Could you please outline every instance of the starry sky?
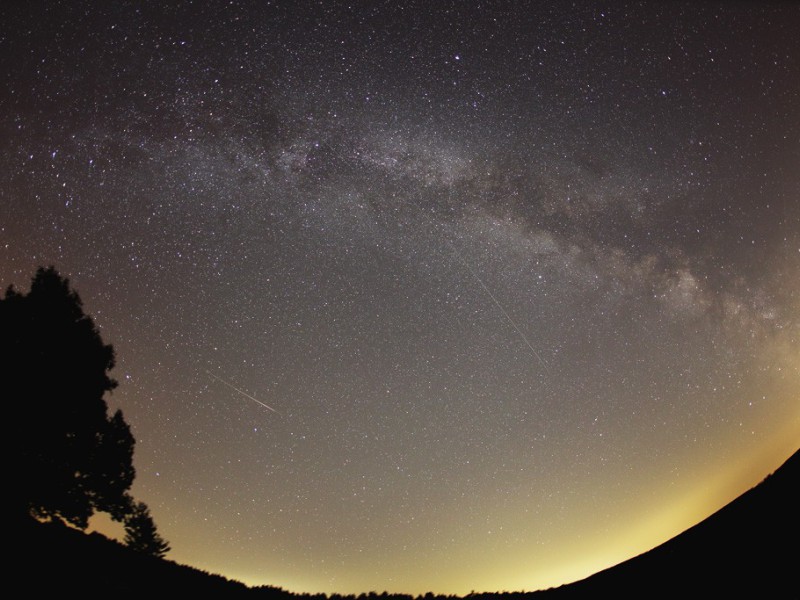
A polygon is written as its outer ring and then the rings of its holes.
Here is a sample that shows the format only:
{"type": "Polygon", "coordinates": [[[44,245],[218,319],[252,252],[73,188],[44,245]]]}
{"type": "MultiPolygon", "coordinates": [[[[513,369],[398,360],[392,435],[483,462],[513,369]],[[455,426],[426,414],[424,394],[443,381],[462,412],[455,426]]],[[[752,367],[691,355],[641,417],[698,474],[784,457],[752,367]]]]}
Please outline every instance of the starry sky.
{"type": "Polygon", "coordinates": [[[790,2],[509,1],[453,2],[70,2],[36,1],[0,5],[0,285],[26,288],[37,265],[52,265],[69,278],[117,356],[110,407],[121,407],[137,438],[135,496],[148,503],[175,560],[247,582],[312,592],[443,592],[533,590],[581,578],[652,547],[702,519],[772,471],[799,446],[800,427],[800,6],[790,2]]]}

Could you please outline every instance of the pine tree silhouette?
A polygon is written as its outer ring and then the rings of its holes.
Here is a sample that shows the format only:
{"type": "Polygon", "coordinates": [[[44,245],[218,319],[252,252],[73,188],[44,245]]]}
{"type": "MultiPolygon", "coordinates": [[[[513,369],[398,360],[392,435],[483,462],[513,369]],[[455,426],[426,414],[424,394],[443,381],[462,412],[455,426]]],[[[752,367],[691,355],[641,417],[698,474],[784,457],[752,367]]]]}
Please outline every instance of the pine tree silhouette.
{"type": "Polygon", "coordinates": [[[158,533],[148,507],[144,502],[134,502],[131,511],[125,520],[125,526],[126,534],[123,542],[129,547],[139,552],[158,557],[162,557],[170,550],[170,546],[158,533]]]}

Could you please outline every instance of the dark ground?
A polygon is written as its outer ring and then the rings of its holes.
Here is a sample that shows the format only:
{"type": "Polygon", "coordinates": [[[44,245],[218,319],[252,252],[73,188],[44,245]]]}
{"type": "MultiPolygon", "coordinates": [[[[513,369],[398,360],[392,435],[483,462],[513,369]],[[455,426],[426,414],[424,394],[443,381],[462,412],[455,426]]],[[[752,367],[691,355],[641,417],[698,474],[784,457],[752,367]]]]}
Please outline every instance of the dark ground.
{"type": "MultiPolygon", "coordinates": [[[[800,538],[800,454],[799,450],[775,473],[709,518],[653,550],[578,582],[542,592],[471,595],[474,600],[500,596],[510,600],[518,598],[579,598],[600,597],[627,598],[800,598],[800,548],[797,543],[800,538]]],[[[16,593],[29,597],[54,597],[77,594],[84,598],[132,598],[181,596],[185,597],[310,598],[269,587],[249,588],[241,583],[169,561],[138,554],[96,533],[90,535],[56,524],[43,524],[30,520],[14,524],[10,552],[13,556],[8,573],[16,593]]],[[[411,596],[372,594],[363,597],[400,598],[408,600],[411,596]]]]}

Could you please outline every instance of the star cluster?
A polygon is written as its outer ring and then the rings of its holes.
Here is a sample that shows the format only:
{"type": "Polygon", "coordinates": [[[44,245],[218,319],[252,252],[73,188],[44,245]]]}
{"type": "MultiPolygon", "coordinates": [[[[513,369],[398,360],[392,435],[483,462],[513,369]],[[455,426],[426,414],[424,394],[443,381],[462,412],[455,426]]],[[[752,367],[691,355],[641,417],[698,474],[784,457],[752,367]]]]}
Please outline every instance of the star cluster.
{"type": "Polygon", "coordinates": [[[135,494],[148,502],[176,560],[252,583],[323,592],[536,589],[580,578],[658,544],[702,518],[763,477],[797,447],[800,424],[800,54],[798,6],[777,2],[584,2],[187,2],[178,4],[63,2],[6,3],[0,16],[0,284],[23,286],[38,265],[52,264],[71,280],[117,355],[115,405],[122,408],[137,438],[135,494]]]}

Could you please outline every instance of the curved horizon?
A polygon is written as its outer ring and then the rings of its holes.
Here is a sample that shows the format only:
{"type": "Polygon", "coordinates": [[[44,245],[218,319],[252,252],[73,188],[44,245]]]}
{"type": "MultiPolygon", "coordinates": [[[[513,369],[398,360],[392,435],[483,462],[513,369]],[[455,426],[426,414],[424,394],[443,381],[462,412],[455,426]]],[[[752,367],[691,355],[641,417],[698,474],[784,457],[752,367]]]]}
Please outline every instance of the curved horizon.
{"type": "Polygon", "coordinates": [[[490,2],[432,5],[419,2],[213,2],[164,6],[37,1],[0,7],[0,75],[0,285],[24,289],[38,265],[53,265],[71,281],[117,358],[109,406],[122,409],[136,439],[134,496],[147,504],[176,561],[254,585],[268,584],[297,592],[467,593],[472,590],[536,590],[572,582],[646,551],[695,524],[759,482],[798,447],[800,421],[800,7],[784,2],[490,2]]]}

